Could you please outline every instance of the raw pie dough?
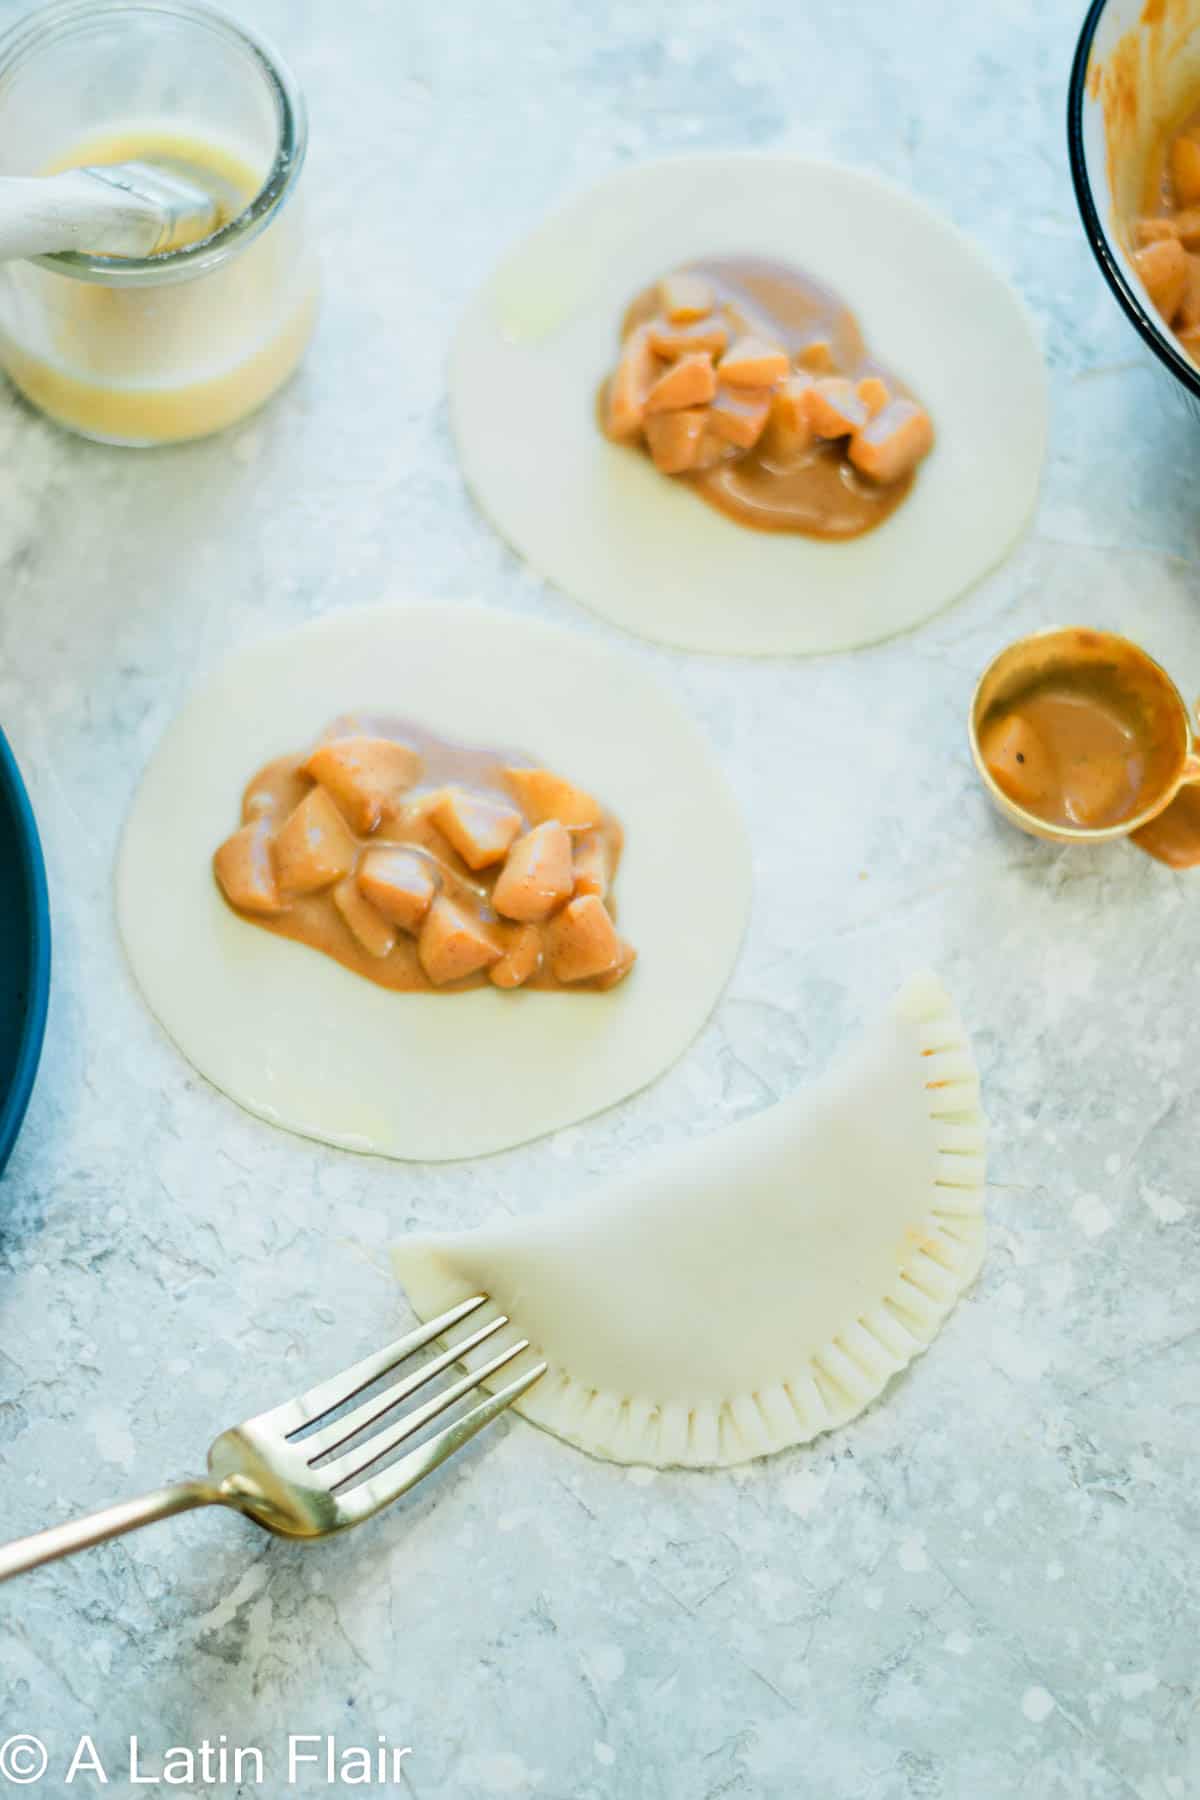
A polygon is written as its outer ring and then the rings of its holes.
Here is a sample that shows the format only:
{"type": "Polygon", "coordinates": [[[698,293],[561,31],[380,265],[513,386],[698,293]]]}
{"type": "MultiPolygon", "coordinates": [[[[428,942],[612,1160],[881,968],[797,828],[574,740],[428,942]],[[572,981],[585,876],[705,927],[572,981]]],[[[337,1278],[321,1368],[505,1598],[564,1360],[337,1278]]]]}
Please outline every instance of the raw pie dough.
{"type": "Polygon", "coordinates": [[[926,1346],[979,1269],[984,1250],[984,1130],[977,1073],[963,1028],[937,979],[925,975],[910,982],[856,1052],[812,1087],[723,1132],[704,1137],[547,1218],[511,1221],[460,1236],[407,1240],[394,1252],[398,1271],[422,1319],[480,1291],[492,1299],[471,1321],[472,1329],[502,1309],[513,1321],[486,1346],[486,1356],[524,1334],[533,1347],[504,1377],[535,1356],[549,1361],[549,1372],[516,1404],[530,1420],[590,1453],[620,1462],[704,1467],[728,1465],[806,1441],[856,1415],[926,1346]]]}
{"type": "Polygon", "coordinates": [[[748,910],[751,874],[747,841],[733,795],[701,732],[645,668],[583,637],[488,608],[447,604],[353,609],[231,656],[172,724],[150,763],[127,824],[117,874],[118,920],[130,963],[153,1012],[196,1068],[245,1108],[278,1125],[347,1148],[430,1162],[490,1153],[577,1121],[628,1096],[671,1066],[702,1027],[733,967],[748,910]],[[308,947],[263,932],[233,913],[216,890],[211,854],[237,822],[247,772],[314,736],[347,710],[408,715],[448,738],[528,750],[606,798],[628,834],[616,891],[620,924],[641,952],[634,974],[609,994],[476,991],[457,995],[389,994],[308,947]]]}
{"type": "Polygon", "coordinates": [[[452,420],[463,472],[476,499],[498,530],[540,573],[582,603],[632,632],[684,648],[734,654],[814,654],[851,648],[907,630],[941,609],[1003,559],[1033,510],[1044,455],[1047,415],[1044,368],[1030,318],[1019,298],[956,230],[897,188],[859,171],[784,155],[717,154],[683,157],[624,170],[567,206],[512,252],[470,306],[457,335],[450,366],[452,420]],[[631,298],[670,268],[723,255],[762,256],[788,262],[833,288],[853,311],[874,354],[915,390],[932,416],[938,440],[906,501],[886,524],[856,540],[834,544],[737,525],[655,470],[648,458],[606,441],[596,425],[595,396],[617,353],[619,323],[631,298]]]}

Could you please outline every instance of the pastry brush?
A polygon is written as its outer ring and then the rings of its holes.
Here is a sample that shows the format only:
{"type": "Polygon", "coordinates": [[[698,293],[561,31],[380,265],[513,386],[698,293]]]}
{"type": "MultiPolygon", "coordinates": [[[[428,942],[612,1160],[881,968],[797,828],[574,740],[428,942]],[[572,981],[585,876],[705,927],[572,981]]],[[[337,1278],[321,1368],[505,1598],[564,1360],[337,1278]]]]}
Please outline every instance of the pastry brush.
{"type": "Polygon", "coordinates": [[[221,219],[218,199],[173,169],[141,160],[117,164],[84,167],[49,176],[0,178],[0,262],[67,250],[134,258],[150,256],[178,242],[197,241],[216,229],[221,219]]]}

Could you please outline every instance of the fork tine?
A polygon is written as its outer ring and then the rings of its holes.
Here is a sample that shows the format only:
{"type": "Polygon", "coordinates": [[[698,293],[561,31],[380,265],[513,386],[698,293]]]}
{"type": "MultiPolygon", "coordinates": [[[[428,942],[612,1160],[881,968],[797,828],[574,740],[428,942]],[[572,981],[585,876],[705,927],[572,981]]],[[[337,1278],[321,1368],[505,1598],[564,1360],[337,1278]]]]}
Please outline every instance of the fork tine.
{"type": "Polygon", "coordinates": [[[546,1373],[548,1365],[543,1362],[481,1401],[462,1417],[452,1422],[376,1476],[368,1479],[339,1496],[339,1505],[354,1516],[352,1522],[358,1523],[398,1499],[449,1458],[526,1391],[546,1373]]]}
{"type": "Polygon", "coordinates": [[[354,1437],[436,1377],[447,1370],[509,1323],[507,1316],[500,1314],[400,1381],[346,1415],[302,1440],[299,1446],[306,1454],[310,1467],[322,1457],[354,1437]]]}
{"type": "Polygon", "coordinates": [[[355,1449],[323,1467],[318,1473],[321,1480],[331,1491],[354,1479],[510,1362],[529,1347],[528,1340],[521,1339],[475,1371],[470,1372],[355,1449]]]}
{"type": "Polygon", "coordinates": [[[414,1331],[261,1417],[260,1423],[274,1425],[290,1437],[345,1402],[437,1337],[471,1315],[486,1303],[487,1295],[476,1295],[414,1331]]]}

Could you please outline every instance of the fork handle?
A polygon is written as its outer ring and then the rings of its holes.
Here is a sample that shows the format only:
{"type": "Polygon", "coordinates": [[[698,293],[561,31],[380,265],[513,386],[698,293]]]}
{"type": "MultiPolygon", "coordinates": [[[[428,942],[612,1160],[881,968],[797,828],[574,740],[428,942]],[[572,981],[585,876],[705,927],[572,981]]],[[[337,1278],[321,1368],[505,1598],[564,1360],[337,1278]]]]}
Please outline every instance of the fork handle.
{"type": "Polygon", "coordinates": [[[17,1540],[0,1548],[0,1581],[75,1552],[187,1510],[214,1504],[228,1504],[228,1498],[217,1485],[201,1479],[180,1482],[17,1540]]]}

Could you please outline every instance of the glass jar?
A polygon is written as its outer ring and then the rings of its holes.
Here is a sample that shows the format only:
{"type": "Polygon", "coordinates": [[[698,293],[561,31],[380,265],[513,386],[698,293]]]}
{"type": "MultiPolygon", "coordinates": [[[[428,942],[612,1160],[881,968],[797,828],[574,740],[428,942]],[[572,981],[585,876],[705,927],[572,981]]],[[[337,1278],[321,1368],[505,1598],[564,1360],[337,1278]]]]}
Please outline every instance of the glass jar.
{"type": "Polygon", "coordinates": [[[293,373],[316,323],[317,280],[298,193],[308,134],[302,97],[284,65],[260,40],[223,14],[194,0],[62,0],[23,20],[0,40],[0,175],[49,173],[68,166],[160,156],[181,164],[223,200],[222,221],[211,236],[141,260],[71,252],[0,264],[0,364],[28,398],[61,424],[96,440],[123,445],[153,445],[199,437],[231,425],[261,405],[293,373]]]}

